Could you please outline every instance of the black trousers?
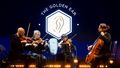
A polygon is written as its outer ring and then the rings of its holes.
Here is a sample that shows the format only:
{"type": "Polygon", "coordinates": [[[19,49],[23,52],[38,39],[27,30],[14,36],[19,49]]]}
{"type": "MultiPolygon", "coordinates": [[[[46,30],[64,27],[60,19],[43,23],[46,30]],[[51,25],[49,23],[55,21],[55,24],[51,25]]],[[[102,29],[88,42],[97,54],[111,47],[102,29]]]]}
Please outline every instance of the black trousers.
{"type": "Polygon", "coordinates": [[[91,68],[99,68],[99,65],[103,64],[101,65],[107,65],[109,61],[109,57],[107,56],[102,56],[100,57],[96,57],[96,58],[92,63],[91,68]]]}

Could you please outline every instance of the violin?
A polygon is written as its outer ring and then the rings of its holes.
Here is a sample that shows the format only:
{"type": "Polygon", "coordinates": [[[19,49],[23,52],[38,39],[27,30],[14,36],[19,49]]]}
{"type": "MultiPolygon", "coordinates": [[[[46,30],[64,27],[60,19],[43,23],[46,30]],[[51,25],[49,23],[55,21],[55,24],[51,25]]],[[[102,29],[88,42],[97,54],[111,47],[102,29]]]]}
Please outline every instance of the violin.
{"type": "Polygon", "coordinates": [[[41,45],[44,41],[40,38],[35,40],[31,43],[33,44],[37,44],[41,43],[41,45]]]}
{"type": "Polygon", "coordinates": [[[66,41],[62,43],[64,44],[68,44],[70,47],[72,43],[72,41],[73,40],[69,39],[66,41]]]}
{"type": "Polygon", "coordinates": [[[20,41],[26,41],[26,43],[31,43],[32,41],[33,40],[29,37],[21,36],[20,39],[20,41]]]}

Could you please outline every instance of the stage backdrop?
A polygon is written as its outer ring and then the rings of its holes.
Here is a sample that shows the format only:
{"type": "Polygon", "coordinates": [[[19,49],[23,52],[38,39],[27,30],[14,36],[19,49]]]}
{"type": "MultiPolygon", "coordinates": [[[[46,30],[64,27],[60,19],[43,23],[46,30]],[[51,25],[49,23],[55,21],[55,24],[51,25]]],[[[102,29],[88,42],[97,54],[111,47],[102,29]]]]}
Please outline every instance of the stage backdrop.
{"type": "Polygon", "coordinates": [[[13,34],[15,34],[18,27],[23,27],[27,32],[28,24],[31,23],[31,24],[28,36],[32,37],[34,29],[35,30],[40,30],[41,32],[41,37],[48,40],[52,38],[56,38],[59,42],[59,40],[62,34],[66,33],[69,37],[70,38],[77,34],[72,40],[73,40],[73,43],[76,47],[77,52],[77,56],[81,59],[85,59],[86,56],[88,52],[87,47],[89,45],[91,45],[98,36],[98,32],[97,30],[99,23],[104,22],[111,26],[110,32],[112,36],[112,40],[119,40],[120,38],[119,34],[120,32],[118,29],[119,27],[118,23],[120,22],[119,17],[117,13],[119,13],[119,11],[117,11],[118,7],[116,5],[120,2],[107,1],[103,0],[97,1],[99,0],[94,1],[88,0],[89,1],[83,0],[79,0],[81,1],[75,0],[41,0],[37,1],[33,0],[19,0],[21,1],[15,0],[8,0],[6,1],[1,1],[1,8],[2,6],[0,13],[0,50],[1,48],[0,55],[1,59],[5,57],[9,54],[10,48],[10,36],[13,34]],[[47,36],[44,35],[48,34],[47,35],[47,36]]]}

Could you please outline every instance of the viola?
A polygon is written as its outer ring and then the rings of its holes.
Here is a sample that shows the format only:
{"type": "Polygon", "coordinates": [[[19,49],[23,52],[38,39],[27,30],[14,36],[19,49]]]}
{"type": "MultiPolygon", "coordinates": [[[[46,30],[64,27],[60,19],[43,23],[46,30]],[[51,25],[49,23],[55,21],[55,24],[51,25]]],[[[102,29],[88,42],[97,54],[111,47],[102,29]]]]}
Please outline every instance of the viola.
{"type": "Polygon", "coordinates": [[[36,44],[43,43],[43,40],[40,38],[35,40],[31,43],[36,44]]]}

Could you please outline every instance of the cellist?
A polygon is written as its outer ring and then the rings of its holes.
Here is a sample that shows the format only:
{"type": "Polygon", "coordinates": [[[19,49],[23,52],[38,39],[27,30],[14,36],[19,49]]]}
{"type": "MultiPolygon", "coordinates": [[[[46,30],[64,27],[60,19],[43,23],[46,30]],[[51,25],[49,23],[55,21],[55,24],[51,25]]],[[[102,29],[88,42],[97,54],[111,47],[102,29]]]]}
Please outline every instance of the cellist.
{"type": "MultiPolygon", "coordinates": [[[[107,64],[108,62],[109,57],[110,53],[111,48],[110,50],[111,44],[111,36],[109,32],[107,31],[111,28],[105,23],[100,23],[99,28],[98,26],[98,31],[100,34],[98,38],[96,43],[94,44],[96,45],[92,45],[88,46],[88,50],[91,50],[95,48],[97,49],[95,51],[97,52],[93,52],[96,54],[94,54],[95,58],[94,61],[90,62],[92,63],[91,67],[92,65],[92,68],[98,68],[98,65],[101,64],[107,64]],[[95,47],[98,46],[100,47],[95,47]]],[[[89,59],[88,58],[88,60],[89,60],[89,59]]]]}

